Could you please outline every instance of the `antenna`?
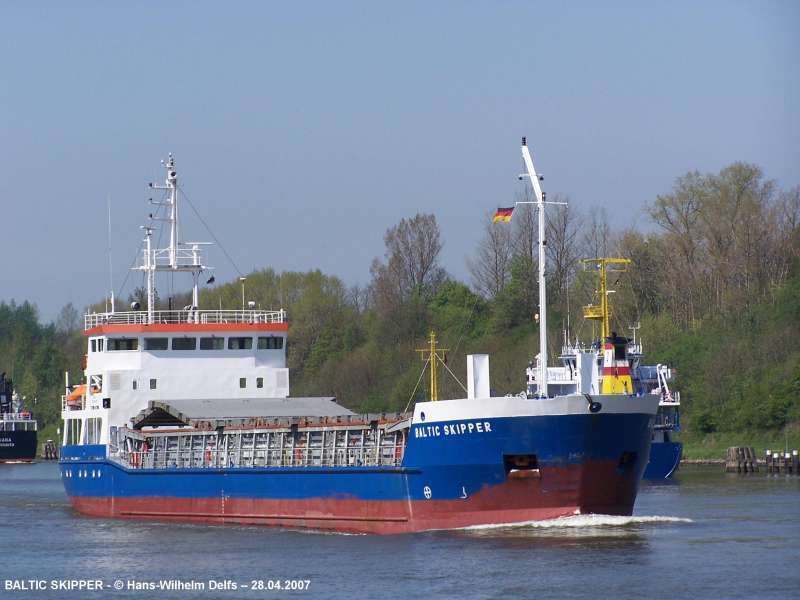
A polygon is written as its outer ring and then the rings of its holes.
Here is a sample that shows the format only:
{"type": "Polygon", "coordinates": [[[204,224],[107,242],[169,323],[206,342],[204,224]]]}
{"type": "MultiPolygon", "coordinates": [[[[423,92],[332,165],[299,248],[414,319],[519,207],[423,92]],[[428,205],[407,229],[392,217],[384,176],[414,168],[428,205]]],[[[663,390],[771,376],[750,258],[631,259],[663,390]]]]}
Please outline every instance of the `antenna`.
{"type": "MultiPolygon", "coordinates": [[[[189,272],[192,276],[192,309],[189,316],[189,320],[200,318],[196,309],[199,304],[199,279],[201,272],[212,269],[204,264],[202,256],[202,247],[209,243],[202,242],[179,241],[178,196],[178,182],[174,156],[170,153],[167,159],[161,161],[166,173],[165,184],[150,183],[149,188],[157,190],[163,190],[166,198],[159,202],[149,200],[150,204],[167,207],[167,218],[155,218],[150,214],[150,222],[155,220],[164,221],[169,224],[169,247],[161,249],[152,247],[152,226],[144,227],[146,248],[143,264],[135,269],[147,272],[148,306],[148,323],[153,323],[155,305],[155,275],[157,271],[169,273],[172,277],[177,272],[189,272]]],[[[208,283],[214,282],[212,277],[208,283]]]]}
{"type": "Polygon", "coordinates": [[[108,259],[109,279],[110,299],[111,313],[115,312],[115,302],[114,293],[113,272],[112,249],[111,206],[111,197],[110,193],[107,197],[107,251],[108,259]]]}
{"type": "Polygon", "coordinates": [[[566,300],[567,318],[566,317],[567,325],[567,335],[569,335],[570,331],[570,312],[569,289],[569,285],[567,285],[566,288],[565,292],[566,296],[566,300]]]}

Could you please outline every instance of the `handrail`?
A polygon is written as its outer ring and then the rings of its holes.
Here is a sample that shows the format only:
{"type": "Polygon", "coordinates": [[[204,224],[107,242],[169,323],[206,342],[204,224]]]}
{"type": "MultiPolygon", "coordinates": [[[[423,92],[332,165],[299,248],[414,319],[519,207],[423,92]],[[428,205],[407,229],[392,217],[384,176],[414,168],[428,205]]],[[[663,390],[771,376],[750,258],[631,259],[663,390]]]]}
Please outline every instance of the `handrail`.
{"type": "Polygon", "coordinates": [[[139,469],[144,468],[218,468],[295,467],[399,466],[402,462],[403,448],[398,452],[395,446],[373,446],[362,448],[297,448],[247,449],[244,456],[237,451],[229,451],[207,448],[179,450],[150,449],[146,451],[139,450],[129,451],[120,449],[110,457],[129,468],[139,469]]]}
{"type": "Polygon", "coordinates": [[[25,414],[17,412],[18,413],[0,413],[0,420],[7,421],[36,421],[33,417],[32,413],[25,414]]]}
{"type": "MultiPolygon", "coordinates": [[[[174,250],[175,262],[177,266],[198,267],[202,267],[201,262],[201,252],[199,248],[195,249],[191,248],[179,247],[174,250]]],[[[170,248],[164,248],[162,249],[155,249],[151,250],[151,259],[150,264],[157,266],[172,266],[172,253],[170,248]]],[[[143,248],[143,263],[147,265],[147,250],[143,248]]]]}
{"type": "Polygon", "coordinates": [[[404,433],[370,429],[335,430],[319,432],[307,431],[296,437],[289,431],[276,433],[239,430],[219,434],[215,432],[192,432],[149,435],[123,428],[113,433],[109,441],[111,458],[128,468],[137,469],[143,468],[166,469],[207,468],[310,467],[361,467],[398,466],[402,464],[407,438],[404,433]]]}
{"type": "Polygon", "coordinates": [[[149,319],[147,311],[133,311],[90,313],[85,315],[85,331],[103,325],[114,324],[141,325],[156,324],[265,324],[284,323],[287,319],[286,311],[282,309],[273,311],[257,310],[213,310],[188,309],[184,310],[162,310],[154,311],[152,321],[149,319]]]}
{"type": "Polygon", "coordinates": [[[61,397],[62,413],[68,411],[79,410],[83,410],[85,407],[85,396],[81,396],[70,402],[67,401],[67,395],[62,394],[61,397]]]}

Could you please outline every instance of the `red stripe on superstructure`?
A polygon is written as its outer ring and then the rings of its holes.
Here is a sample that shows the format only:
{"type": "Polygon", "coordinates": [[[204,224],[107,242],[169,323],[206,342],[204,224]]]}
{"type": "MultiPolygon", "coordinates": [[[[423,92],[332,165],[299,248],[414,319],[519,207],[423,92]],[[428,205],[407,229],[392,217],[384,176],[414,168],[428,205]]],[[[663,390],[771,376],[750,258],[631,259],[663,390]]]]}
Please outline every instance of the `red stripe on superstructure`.
{"type": "Polygon", "coordinates": [[[620,366],[618,367],[603,367],[603,375],[618,376],[630,376],[630,366],[620,366]]]}
{"type": "Polygon", "coordinates": [[[288,323],[282,323],[230,323],[196,324],[187,323],[173,324],[113,324],[96,326],[83,332],[87,336],[112,333],[140,333],[163,332],[193,332],[197,333],[221,331],[227,332],[250,331],[271,331],[288,332],[288,323]]]}

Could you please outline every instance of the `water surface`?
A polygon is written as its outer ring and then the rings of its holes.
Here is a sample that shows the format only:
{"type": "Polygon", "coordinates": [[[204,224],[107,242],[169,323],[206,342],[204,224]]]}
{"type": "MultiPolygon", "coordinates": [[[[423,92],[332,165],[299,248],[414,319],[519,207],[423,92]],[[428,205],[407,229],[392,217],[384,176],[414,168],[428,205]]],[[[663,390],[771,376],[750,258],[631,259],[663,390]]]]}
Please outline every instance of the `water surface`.
{"type": "Polygon", "coordinates": [[[363,599],[401,597],[421,598],[643,599],[674,598],[709,599],[734,598],[784,599],[800,597],[800,476],[725,475],[719,467],[685,467],[672,483],[643,485],[633,517],[582,516],[512,527],[480,527],[463,530],[386,537],[330,534],[251,527],[197,525],[89,518],[74,513],[65,497],[55,463],[0,465],[0,539],[4,548],[0,566],[0,595],[4,598],[308,598],[363,599]],[[147,591],[126,589],[130,582],[157,584],[161,581],[203,582],[205,591],[147,591]],[[100,592],[49,590],[52,580],[99,579],[108,588],[100,592]],[[6,580],[44,580],[45,591],[6,591],[6,580]],[[270,580],[285,585],[287,581],[310,581],[308,591],[269,590],[270,580]],[[238,589],[210,589],[210,580],[232,582],[238,589]],[[242,589],[256,581],[263,589],[242,589]],[[123,583],[123,591],[113,589],[116,579],[123,583]]]}

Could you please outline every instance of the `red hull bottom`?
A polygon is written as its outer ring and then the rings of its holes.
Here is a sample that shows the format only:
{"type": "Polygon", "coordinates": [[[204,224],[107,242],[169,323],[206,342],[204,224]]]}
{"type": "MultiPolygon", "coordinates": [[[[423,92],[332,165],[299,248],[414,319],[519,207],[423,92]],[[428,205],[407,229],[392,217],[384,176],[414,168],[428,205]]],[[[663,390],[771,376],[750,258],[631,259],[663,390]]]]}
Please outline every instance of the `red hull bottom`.
{"type": "Polygon", "coordinates": [[[620,473],[614,464],[595,463],[592,469],[571,467],[548,470],[541,479],[508,480],[499,485],[489,486],[467,498],[451,500],[394,500],[376,501],[335,498],[275,499],[219,497],[209,498],[157,497],[105,497],[72,496],[71,501],[79,512],[92,516],[226,524],[230,523],[357,533],[392,534],[496,524],[500,525],[543,520],[579,514],[598,514],[631,515],[638,487],[639,472],[620,473]]]}

